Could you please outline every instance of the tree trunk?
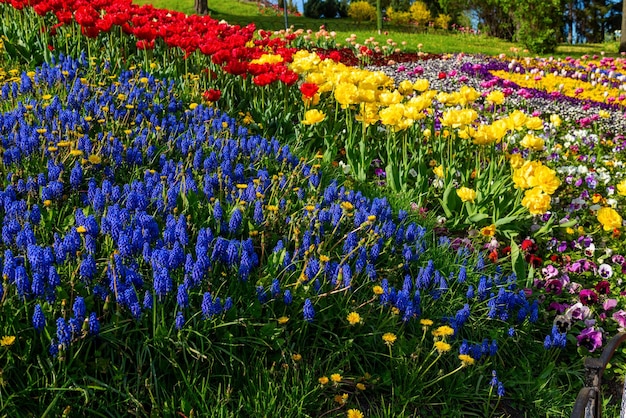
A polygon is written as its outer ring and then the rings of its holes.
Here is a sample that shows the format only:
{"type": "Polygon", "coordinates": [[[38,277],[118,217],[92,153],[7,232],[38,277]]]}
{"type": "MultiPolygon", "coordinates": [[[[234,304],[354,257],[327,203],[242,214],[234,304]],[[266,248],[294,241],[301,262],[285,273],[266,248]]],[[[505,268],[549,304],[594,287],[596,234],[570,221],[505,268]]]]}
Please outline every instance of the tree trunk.
{"type": "Polygon", "coordinates": [[[619,52],[626,52],[626,0],[622,0],[622,36],[620,37],[619,44],[619,52]]]}
{"type": "Polygon", "coordinates": [[[206,15],[208,12],[208,0],[194,0],[194,9],[196,14],[201,15],[206,15]]]}

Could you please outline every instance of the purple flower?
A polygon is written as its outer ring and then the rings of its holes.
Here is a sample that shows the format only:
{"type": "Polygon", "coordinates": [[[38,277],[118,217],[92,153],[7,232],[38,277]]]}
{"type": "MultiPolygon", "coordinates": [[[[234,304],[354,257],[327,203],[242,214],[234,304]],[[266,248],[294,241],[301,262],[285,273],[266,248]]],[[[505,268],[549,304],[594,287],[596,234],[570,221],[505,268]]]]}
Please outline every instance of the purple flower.
{"type": "Polygon", "coordinates": [[[579,296],[581,302],[585,305],[593,304],[597,302],[598,300],[598,296],[594,290],[590,289],[584,289],[580,291],[579,296]]]}
{"type": "Polygon", "coordinates": [[[582,302],[578,302],[570,307],[567,311],[566,314],[567,315],[573,319],[578,320],[583,320],[587,317],[589,316],[590,310],[587,306],[583,306],[582,302]]]}
{"type": "Polygon", "coordinates": [[[626,328],[626,312],[622,309],[620,309],[620,310],[614,313],[613,312],[612,318],[619,324],[620,330],[622,330],[626,328]]]}
{"type": "Polygon", "coordinates": [[[586,348],[591,352],[595,351],[595,349],[601,346],[603,341],[602,333],[592,328],[584,328],[578,336],[576,336],[578,342],[577,346],[582,346],[586,348]]]}
{"type": "Polygon", "coordinates": [[[607,264],[603,263],[598,268],[598,273],[602,278],[606,279],[610,278],[613,274],[613,270],[611,266],[607,264]]]}

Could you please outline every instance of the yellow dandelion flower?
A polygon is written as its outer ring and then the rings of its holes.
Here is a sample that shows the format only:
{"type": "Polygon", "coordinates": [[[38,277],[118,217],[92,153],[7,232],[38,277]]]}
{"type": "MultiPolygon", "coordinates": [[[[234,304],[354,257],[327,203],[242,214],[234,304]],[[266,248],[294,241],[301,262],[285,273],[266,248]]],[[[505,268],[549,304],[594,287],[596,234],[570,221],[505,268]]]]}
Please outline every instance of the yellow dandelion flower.
{"type": "Polygon", "coordinates": [[[247,184],[239,183],[241,184],[236,184],[236,188],[239,189],[245,189],[249,186],[247,184]]]}
{"type": "Polygon", "coordinates": [[[334,397],[334,401],[339,404],[343,405],[347,402],[348,398],[348,394],[346,393],[342,394],[339,394],[334,397]]]}
{"type": "Polygon", "coordinates": [[[423,327],[428,327],[432,326],[434,322],[432,320],[428,319],[422,319],[421,318],[420,323],[423,327]]]}
{"type": "Polygon", "coordinates": [[[296,362],[298,362],[302,360],[302,355],[298,353],[292,355],[292,360],[296,362]]]}
{"type": "Polygon", "coordinates": [[[433,336],[436,337],[445,337],[454,335],[454,329],[448,325],[444,325],[439,327],[432,331],[433,336]]]}
{"type": "Polygon", "coordinates": [[[362,391],[366,390],[366,386],[362,383],[357,383],[356,386],[357,389],[361,391],[362,391]]]}
{"type": "Polygon", "coordinates": [[[98,155],[95,155],[93,154],[88,157],[88,161],[92,164],[96,165],[101,163],[102,162],[102,158],[98,155]]]}
{"type": "Polygon", "coordinates": [[[342,201],[340,205],[340,207],[347,211],[352,210],[354,207],[352,203],[347,201],[342,201]]]}
{"type": "Polygon", "coordinates": [[[342,376],[338,373],[333,373],[335,374],[331,374],[330,378],[334,383],[338,383],[342,380],[342,376]]]}
{"type": "Polygon", "coordinates": [[[360,410],[356,409],[349,409],[346,414],[347,418],[363,418],[364,416],[362,412],[360,410]]]}
{"type": "Polygon", "coordinates": [[[81,156],[83,155],[83,151],[81,150],[75,149],[70,151],[70,155],[75,156],[81,156]]]}
{"type": "Polygon", "coordinates": [[[393,345],[397,339],[397,336],[393,333],[384,333],[382,337],[383,341],[389,346],[393,345]]]}
{"type": "Polygon", "coordinates": [[[318,381],[321,385],[325,385],[328,384],[329,380],[328,377],[324,376],[323,376],[319,378],[318,381]]]}
{"type": "Polygon", "coordinates": [[[382,287],[378,285],[377,285],[373,287],[373,293],[377,295],[380,295],[384,293],[384,291],[382,287]]]}
{"type": "Polygon", "coordinates": [[[0,346],[4,347],[8,347],[14,344],[16,337],[14,336],[3,336],[0,340],[0,346]]]}
{"type": "Polygon", "coordinates": [[[285,316],[282,316],[278,318],[277,321],[279,325],[283,325],[287,323],[289,321],[289,317],[285,316]]]}
{"type": "Polygon", "coordinates": [[[461,354],[457,357],[461,360],[463,366],[465,367],[466,366],[473,365],[475,362],[474,358],[466,354],[461,354]]]}
{"type": "Polygon", "coordinates": [[[437,353],[444,353],[450,351],[451,347],[451,345],[443,341],[436,341],[434,344],[435,349],[439,352],[437,353]]]}
{"type": "Polygon", "coordinates": [[[81,234],[86,233],[86,231],[87,231],[85,227],[81,225],[76,228],[76,231],[81,234]]]}
{"type": "Polygon", "coordinates": [[[321,263],[322,262],[327,262],[331,259],[328,256],[324,255],[320,255],[319,259],[321,263]]]}
{"type": "Polygon", "coordinates": [[[356,312],[350,312],[347,316],[347,321],[351,324],[349,325],[354,325],[359,323],[361,322],[361,318],[359,314],[356,312]]]}

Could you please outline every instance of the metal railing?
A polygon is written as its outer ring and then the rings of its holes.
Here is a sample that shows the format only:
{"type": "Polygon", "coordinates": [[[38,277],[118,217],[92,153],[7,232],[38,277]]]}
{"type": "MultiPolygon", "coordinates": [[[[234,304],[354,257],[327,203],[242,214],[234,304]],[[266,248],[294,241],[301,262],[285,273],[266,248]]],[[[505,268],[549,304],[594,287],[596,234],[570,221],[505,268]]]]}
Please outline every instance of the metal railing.
{"type": "MultiPolygon", "coordinates": [[[[616,350],[622,342],[626,341],[626,332],[621,332],[613,337],[606,346],[599,358],[586,358],[584,363],[586,370],[586,386],[579,391],[571,416],[571,418],[600,418],[602,413],[602,403],[601,382],[603,373],[616,350]]],[[[625,412],[624,407],[624,396],[626,392],[622,393],[622,407],[621,416],[623,417],[625,412]]]]}

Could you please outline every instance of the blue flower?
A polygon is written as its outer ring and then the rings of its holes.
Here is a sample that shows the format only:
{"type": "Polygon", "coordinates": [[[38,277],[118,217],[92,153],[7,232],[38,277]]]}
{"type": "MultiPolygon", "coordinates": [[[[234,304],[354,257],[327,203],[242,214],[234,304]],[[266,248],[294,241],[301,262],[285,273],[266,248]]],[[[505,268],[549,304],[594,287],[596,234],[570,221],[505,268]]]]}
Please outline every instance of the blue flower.
{"type": "Polygon", "coordinates": [[[179,311],[176,316],[175,321],[175,327],[177,330],[181,330],[183,328],[185,321],[185,319],[183,313],[179,311]]]}
{"type": "Polygon", "coordinates": [[[74,316],[80,320],[82,323],[82,321],[85,317],[86,311],[86,307],[84,298],[80,296],[78,296],[75,300],[72,308],[74,316]]]}
{"type": "Polygon", "coordinates": [[[314,318],[315,312],[315,311],[311,302],[310,299],[307,298],[304,303],[303,310],[303,315],[304,319],[308,322],[312,322],[314,318]]]}
{"type": "Polygon", "coordinates": [[[177,304],[182,308],[186,308],[189,304],[189,298],[187,290],[187,286],[185,284],[181,284],[178,286],[177,299],[177,304]]]}
{"type": "Polygon", "coordinates": [[[39,332],[41,332],[45,326],[46,321],[45,316],[42,309],[40,304],[36,304],[34,312],[32,319],[32,323],[34,328],[39,332]]]}
{"type": "Polygon", "coordinates": [[[293,300],[291,291],[288,289],[284,292],[283,296],[283,300],[286,305],[290,305],[291,304],[293,300]]]}
{"type": "Polygon", "coordinates": [[[97,336],[100,332],[100,322],[98,319],[98,314],[97,316],[95,312],[93,312],[89,314],[89,335],[97,336]]]}
{"type": "Polygon", "coordinates": [[[71,341],[71,335],[72,335],[70,326],[66,322],[63,317],[59,317],[56,321],[57,330],[56,335],[58,341],[60,345],[66,348],[70,345],[71,341]]]}

